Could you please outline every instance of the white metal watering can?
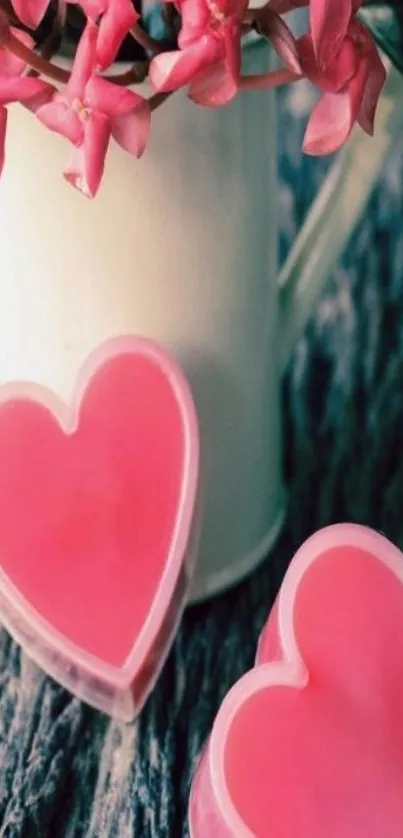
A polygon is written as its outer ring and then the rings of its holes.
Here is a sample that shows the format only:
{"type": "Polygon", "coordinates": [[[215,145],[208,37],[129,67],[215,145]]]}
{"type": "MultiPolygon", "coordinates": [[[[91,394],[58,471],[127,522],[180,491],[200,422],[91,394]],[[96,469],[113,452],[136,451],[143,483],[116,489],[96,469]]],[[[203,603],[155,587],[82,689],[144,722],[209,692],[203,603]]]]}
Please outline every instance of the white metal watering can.
{"type": "MultiPolygon", "coordinates": [[[[0,185],[0,382],[33,379],[49,386],[68,399],[83,360],[95,346],[111,336],[132,333],[155,338],[177,355],[189,376],[201,421],[204,500],[201,541],[193,598],[210,596],[240,580],[266,556],[281,528],[285,509],[282,469],[282,443],[279,388],[282,371],[331,270],[364,205],[382,163],[403,125],[403,108],[395,103],[403,85],[397,71],[391,71],[379,108],[374,140],[357,132],[335,162],[286,263],[278,276],[277,244],[278,220],[274,95],[265,92],[240,96],[229,108],[214,112],[193,107],[182,93],[172,97],[156,115],[150,148],[138,164],[116,147],[110,152],[104,184],[98,197],[92,204],[65,184],[60,175],[68,149],[60,138],[47,132],[22,108],[11,109],[7,145],[7,164],[0,185]]],[[[261,44],[247,48],[246,71],[263,72],[269,50],[261,44]]]]}

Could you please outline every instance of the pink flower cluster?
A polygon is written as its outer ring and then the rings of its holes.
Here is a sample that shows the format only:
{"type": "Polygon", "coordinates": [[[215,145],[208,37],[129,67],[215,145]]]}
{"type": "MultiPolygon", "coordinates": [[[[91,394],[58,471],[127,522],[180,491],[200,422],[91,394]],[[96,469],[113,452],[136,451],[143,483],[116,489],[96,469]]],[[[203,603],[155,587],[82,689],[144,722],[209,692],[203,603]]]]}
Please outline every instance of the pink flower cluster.
{"type": "MultiPolygon", "coordinates": [[[[372,36],[356,15],[362,0],[271,0],[262,8],[250,8],[247,0],[173,0],[181,22],[176,50],[156,49],[150,51],[148,73],[151,85],[157,94],[169,94],[185,86],[193,103],[208,107],[220,107],[228,104],[242,91],[259,90],[306,78],[318,88],[321,95],[310,116],[304,140],[304,151],[317,155],[334,152],[346,142],[356,122],[368,133],[372,133],[377,102],[385,79],[385,70],[372,36]],[[281,67],[266,74],[246,76],[242,73],[242,37],[253,29],[268,40],[281,59],[281,67]],[[296,39],[283,16],[296,6],[309,6],[309,32],[296,39]]],[[[136,38],[139,16],[130,0],[79,0],[88,21],[78,46],[70,77],[66,84],[57,87],[32,73],[29,57],[32,53],[33,37],[10,26],[4,13],[0,18],[0,171],[3,166],[7,121],[7,105],[17,102],[30,109],[44,126],[66,138],[71,146],[71,154],[64,173],[65,179],[89,197],[95,196],[101,183],[108,146],[111,138],[133,156],[140,157],[147,145],[151,119],[150,100],[102,75],[113,63],[124,39],[130,33],[136,38]]],[[[14,11],[23,25],[33,31],[42,21],[50,0],[12,0],[14,11]]]]}

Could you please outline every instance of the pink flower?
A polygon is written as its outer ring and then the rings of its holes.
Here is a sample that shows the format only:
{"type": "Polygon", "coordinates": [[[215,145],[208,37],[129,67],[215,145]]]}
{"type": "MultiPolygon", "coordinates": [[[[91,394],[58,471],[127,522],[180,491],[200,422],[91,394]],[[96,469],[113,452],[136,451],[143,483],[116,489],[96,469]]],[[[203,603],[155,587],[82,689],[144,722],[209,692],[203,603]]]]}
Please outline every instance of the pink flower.
{"type": "MultiPolygon", "coordinates": [[[[139,17],[133,6],[131,0],[80,0],[80,4],[88,19],[93,23],[98,23],[97,51],[97,64],[100,69],[105,69],[114,61],[122,43],[132,27],[139,17]]],[[[68,2],[76,2],[76,0],[68,0],[68,2]]]]}
{"type": "Polygon", "coordinates": [[[33,30],[37,28],[42,20],[49,5],[50,0],[11,0],[15,13],[22,24],[33,30]]]}
{"type": "Polygon", "coordinates": [[[101,77],[94,72],[96,57],[98,30],[94,24],[88,23],[78,47],[70,80],[62,91],[55,94],[51,100],[37,111],[37,116],[45,126],[67,138],[74,146],[74,151],[65,171],[64,175],[69,182],[89,197],[94,197],[102,179],[106,155],[111,135],[121,147],[136,157],[140,157],[148,141],[150,122],[150,109],[147,101],[138,95],[101,77]]]}
{"type": "Polygon", "coordinates": [[[357,21],[351,21],[346,35],[338,52],[325,71],[321,71],[314,50],[313,39],[309,36],[303,36],[299,41],[299,53],[302,69],[306,77],[319,87],[324,93],[311,114],[304,139],[304,151],[310,154],[319,155],[334,152],[342,146],[348,138],[356,121],[368,134],[372,134],[377,103],[385,80],[386,73],[374,42],[366,27],[357,21]]]}
{"type": "Polygon", "coordinates": [[[171,91],[189,84],[189,96],[196,103],[212,107],[224,105],[235,97],[239,84],[241,57],[241,26],[246,6],[245,0],[182,0],[180,7],[182,25],[178,41],[179,50],[158,54],[150,64],[150,79],[156,91],[171,91]]]}
{"type": "MultiPolygon", "coordinates": [[[[0,46],[0,175],[3,169],[5,157],[5,144],[7,124],[7,105],[17,102],[25,104],[29,109],[34,110],[45,102],[53,94],[53,87],[40,79],[29,77],[22,77],[25,67],[25,63],[9,51],[6,46],[0,46]]],[[[32,47],[33,39],[27,34],[11,27],[10,30],[12,34],[28,47],[32,47]]],[[[3,38],[8,30],[8,25],[5,17],[1,16],[0,21],[0,26],[3,38]]]]}
{"type": "Polygon", "coordinates": [[[337,54],[346,36],[350,22],[362,3],[362,0],[310,0],[309,4],[310,22],[310,28],[314,50],[319,68],[325,70],[337,54]]]}
{"type": "Polygon", "coordinates": [[[323,70],[328,66],[338,52],[347,32],[348,27],[351,20],[362,4],[363,0],[270,0],[269,5],[272,11],[282,15],[298,7],[309,6],[310,28],[314,50],[319,68],[323,70]]]}
{"type": "Polygon", "coordinates": [[[9,32],[20,40],[27,48],[33,48],[34,40],[29,34],[9,26],[6,16],[0,12],[0,40],[2,44],[0,47],[0,78],[10,78],[22,75],[26,66],[24,61],[12,53],[6,46],[9,32]]]}

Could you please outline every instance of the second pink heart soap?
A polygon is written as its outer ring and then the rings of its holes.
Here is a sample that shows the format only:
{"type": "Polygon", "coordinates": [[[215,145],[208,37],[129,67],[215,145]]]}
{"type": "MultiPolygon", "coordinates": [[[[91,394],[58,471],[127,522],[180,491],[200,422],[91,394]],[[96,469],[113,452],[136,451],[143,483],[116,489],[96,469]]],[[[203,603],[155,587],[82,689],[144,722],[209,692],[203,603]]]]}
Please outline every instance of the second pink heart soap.
{"type": "Polygon", "coordinates": [[[130,719],[138,712],[155,681],[175,632],[187,591],[193,562],[199,454],[198,427],[192,398],[186,379],[174,360],[152,342],[129,337],[109,341],[92,355],[80,373],[75,395],[70,406],[61,403],[53,393],[32,384],[11,384],[0,389],[0,620],[43,668],[80,697],[119,718],[130,719]]]}
{"type": "Polygon", "coordinates": [[[351,524],[333,525],[311,536],[297,552],[285,576],[276,605],[263,632],[255,668],[242,677],[226,696],[214,723],[212,732],[193,782],[190,806],[190,838],[369,838],[402,838],[403,812],[403,554],[383,536],[367,528],[351,524]]]}

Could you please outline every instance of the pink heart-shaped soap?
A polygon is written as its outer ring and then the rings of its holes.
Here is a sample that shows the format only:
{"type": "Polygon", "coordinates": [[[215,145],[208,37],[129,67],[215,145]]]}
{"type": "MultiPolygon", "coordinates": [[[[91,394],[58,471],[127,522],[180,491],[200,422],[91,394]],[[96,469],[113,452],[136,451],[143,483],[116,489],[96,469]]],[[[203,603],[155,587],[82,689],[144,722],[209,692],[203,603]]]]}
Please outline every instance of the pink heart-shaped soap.
{"type": "Polygon", "coordinates": [[[316,534],[301,547],[289,568],[276,605],[261,638],[256,667],[236,684],[224,701],[215,722],[210,741],[196,775],[190,800],[191,838],[293,838],[401,838],[403,827],[403,555],[388,540],[371,530],[356,525],[335,525],[316,534]]]}
{"type": "Polygon", "coordinates": [[[81,372],[73,402],[68,408],[52,393],[36,385],[18,384],[5,385],[0,391],[0,619],[43,668],[88,702],[121,718],[132,718],[141,706],[161,666],[176,627],[187,590],[194,550],[193,540],[199,453],[197,421],[189,387],[179,367],[160,347],[147,340],[126,337],[108,341],[91,356],[81,372]]]}

